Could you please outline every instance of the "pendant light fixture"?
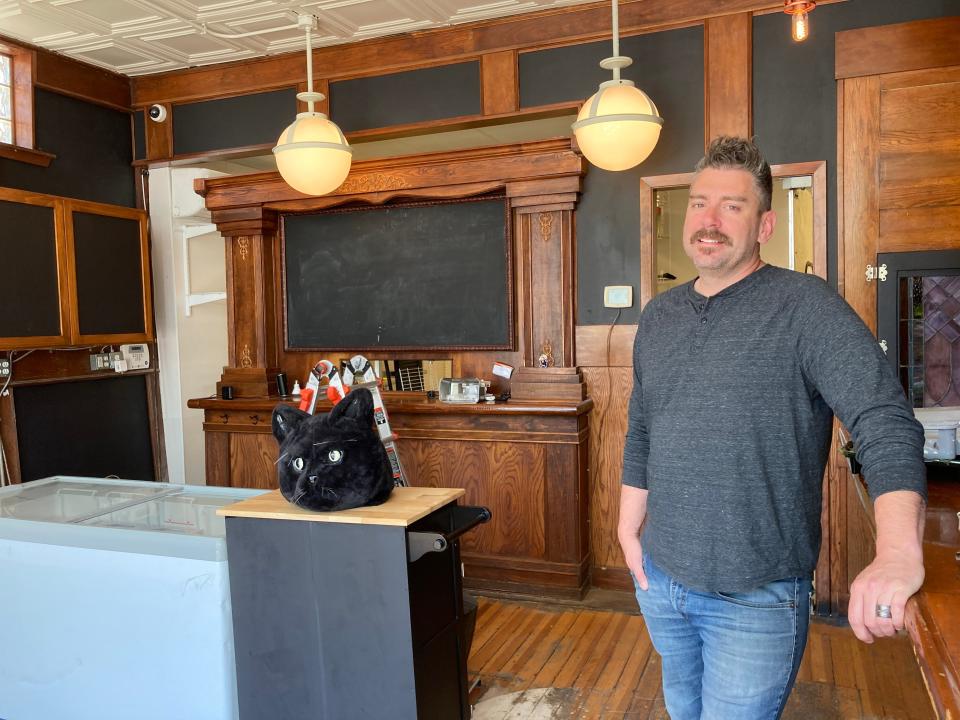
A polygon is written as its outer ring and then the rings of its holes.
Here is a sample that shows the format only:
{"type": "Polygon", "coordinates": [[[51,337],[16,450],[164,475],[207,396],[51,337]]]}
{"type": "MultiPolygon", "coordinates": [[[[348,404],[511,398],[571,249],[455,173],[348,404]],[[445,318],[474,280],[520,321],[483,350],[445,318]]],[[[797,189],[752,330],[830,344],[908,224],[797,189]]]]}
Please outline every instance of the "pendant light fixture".
{"type": "Polygon", "coordinates": [[[315,21],[313,16],[304,14],[298,17],[298,26],[305,30],[307,59],[307,92],[298,93],[297,100],[307,103],[307,111],[299,113],[293,123],[282,132],[273,151],[280,175],[294,189],[307,195],[322,195],[333,191],[343,183],[350,170],[352,151],[339,127],[323,114],[314,110],[314,104],[323,100],[326,96],[313,90],[313,79],[311,34],[315,21]]]}
{"type": "Polygon", "coordinates": [[[619,71],[633,63],[631,58],[619,55],[618,0],[612,0],[612,24],[613,56],[600,61],[600,67],[613,72],[613,79],[600,84],[599,89],[583,106],[572,126],[580,150],[590,163],[605,170],[620,171],[636,166],[648,157],[658,141],[663,121],[651,99],[630,80],[621,79],[619,71]]]}
{"type": "Polygon", "coordinates": [[[808,13],[814,9],[816,5],[816,0],[784,0],[784,12],[792,16],[791,30],[791,34],[794,41],[799,42],[806,40],[810,30],[808,13]]]}

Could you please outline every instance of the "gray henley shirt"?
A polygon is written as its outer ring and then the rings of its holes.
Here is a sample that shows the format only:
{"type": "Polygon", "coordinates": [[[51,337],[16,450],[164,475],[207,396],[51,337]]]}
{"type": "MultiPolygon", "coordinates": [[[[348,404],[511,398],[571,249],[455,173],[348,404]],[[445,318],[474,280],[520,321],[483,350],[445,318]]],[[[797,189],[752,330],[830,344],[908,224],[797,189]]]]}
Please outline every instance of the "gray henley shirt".
{"type": "Polygon", "coordinates": [[[683,583],[699,590],[741,592],[784,577],[809,576],[815,567],[820,545],[821,483],[830,444],[833,412],[850,429],[872,498],[892,490],[912,490],[926,497],[925,471],[922,459],[923,432],[875,338],[847,303],[817,277],[767,265],[708,299],[695,291],[691,281],[652,299],[640,316],[634,350],[634,380],[624,454],[623,484],[648,490],[647,513],[642,536],[643,547],[656,564],[683,583]]]}

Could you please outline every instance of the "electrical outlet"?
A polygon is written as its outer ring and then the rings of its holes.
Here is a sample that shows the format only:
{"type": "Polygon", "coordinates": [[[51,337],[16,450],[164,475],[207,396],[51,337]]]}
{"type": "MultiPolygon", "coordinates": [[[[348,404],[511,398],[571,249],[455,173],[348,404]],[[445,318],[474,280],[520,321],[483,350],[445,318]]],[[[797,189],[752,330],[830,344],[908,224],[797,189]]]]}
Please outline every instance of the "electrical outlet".
{"type": "Polygon", "coordinates": [[[11,366],[11,361],[5,357],[0,360],[0,378],[10,377],[12,371],[11,366]]]}
{"type": "Polygon", "coordinates": [[[118,352],[112,352],[110,353],[95,353],[90,355],[90,367],[91,371],[110,370],[114,368],[117,362],[122,359],[122,354],[118,352]]]}

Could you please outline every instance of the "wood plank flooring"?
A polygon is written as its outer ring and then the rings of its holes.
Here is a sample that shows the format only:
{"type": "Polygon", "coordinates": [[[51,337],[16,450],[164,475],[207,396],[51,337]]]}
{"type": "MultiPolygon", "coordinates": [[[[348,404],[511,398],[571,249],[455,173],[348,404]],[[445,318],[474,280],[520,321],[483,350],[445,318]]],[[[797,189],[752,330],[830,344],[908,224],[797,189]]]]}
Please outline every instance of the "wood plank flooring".
{"type": "MultiPolygon", "coordinates": [[[[476,720],[668,720],[660,687],[660,665],[640,614],[479,598],[478,620],[468,664],[471,679],[481,681],[471,695],[476,720]]],[[[813,622],[796,685],[784,714],[784,720],[934,720],[934,715],[906,635],[866,645],[856,640],[849,628],[813,622]]]]}

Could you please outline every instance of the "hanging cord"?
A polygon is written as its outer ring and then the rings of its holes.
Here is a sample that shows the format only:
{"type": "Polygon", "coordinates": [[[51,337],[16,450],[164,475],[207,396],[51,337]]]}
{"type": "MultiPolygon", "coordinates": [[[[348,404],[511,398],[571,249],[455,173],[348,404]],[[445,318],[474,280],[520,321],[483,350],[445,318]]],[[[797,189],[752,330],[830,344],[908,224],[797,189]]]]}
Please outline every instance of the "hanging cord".
{"type": "Polygon", "coordinates": [[[617,312],[608,332],[606,342],[606,371],[608,382],[608,401],[607,406],[600,415],[600,419],[597,436],[598,440],[597,446],[598,450],[597,457],[597,474],[598,480],[602,476],[601,467],[603,460],[603,454],[598,451],[604,440],[603,432],[607,417],[611,409],[613,394],[613,388],[614,382],[611,366],[611,345],[612,333],[620,318],[623,309],[618,307],[617,312]]]}

